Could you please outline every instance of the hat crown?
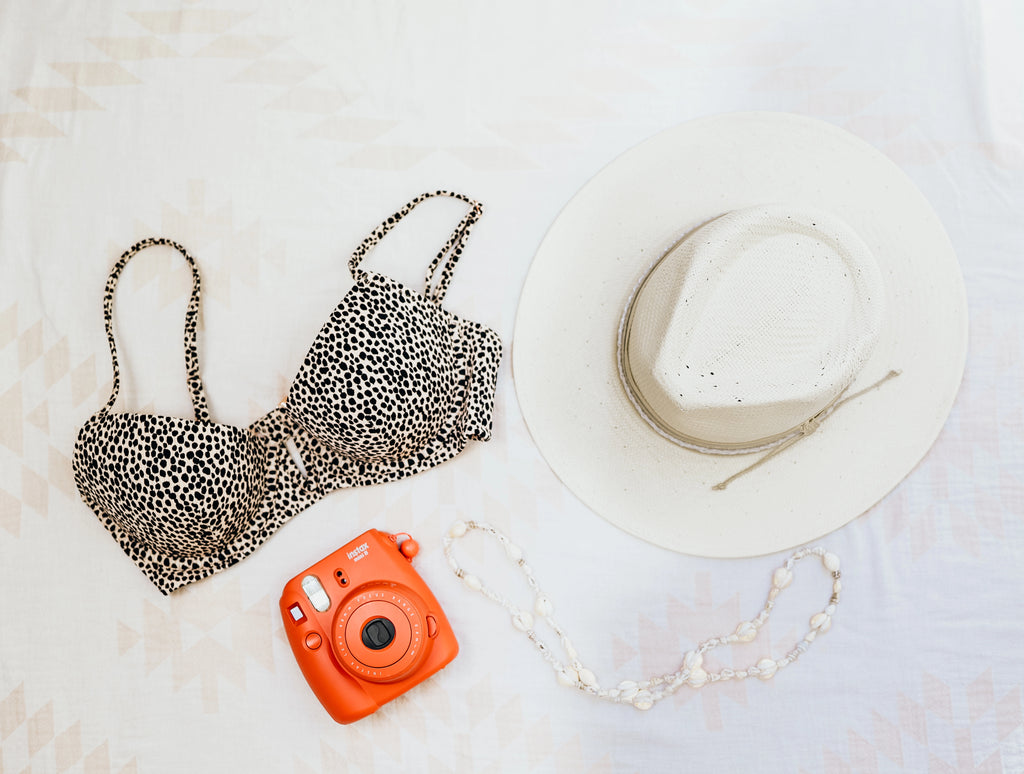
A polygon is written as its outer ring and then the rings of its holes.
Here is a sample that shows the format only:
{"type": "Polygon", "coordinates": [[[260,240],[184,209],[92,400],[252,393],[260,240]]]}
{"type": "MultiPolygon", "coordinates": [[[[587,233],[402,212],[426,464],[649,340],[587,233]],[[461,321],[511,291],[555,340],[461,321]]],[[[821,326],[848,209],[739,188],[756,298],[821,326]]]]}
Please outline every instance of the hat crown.
{"type": "Polygon", "coordinates": [[[884,289],[877,265],[865,242],[847,225],[829,213],[801,206],[767,205],[728,212],[695,230],[676,243],[645,276],[626,311],[621,355],[627,386],[645,417],[662,431],[683,442],[715,450],[755,448],[787,436],[831,404],[851,384],[877,342],[883,317],[884,289]]]}

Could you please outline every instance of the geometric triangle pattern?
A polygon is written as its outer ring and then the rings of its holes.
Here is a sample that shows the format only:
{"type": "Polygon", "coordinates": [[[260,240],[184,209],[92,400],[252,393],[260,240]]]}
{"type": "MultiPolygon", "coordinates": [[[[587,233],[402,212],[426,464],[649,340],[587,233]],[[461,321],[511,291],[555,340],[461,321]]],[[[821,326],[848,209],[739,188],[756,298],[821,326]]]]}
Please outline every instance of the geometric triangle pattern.
{"type": "Polygon", "coordinates": [[[212,714],[220,711],[220,691],[228,684],[244,694],[246,686],[247,663],[253,661],[271,673],[275,669],[272,648],[274,627],[277,622],[276,605],[267,597],[243,609],[238,583],[232,582],[224,586],[213,599],[184,594],[171,597],[169,603],[159,606],[147,601],[143,602],[141,632],[121,621],[117,622],[118,653],[126,662],[126,668],[144,667],[144,674],[148,676],[169,665],[174,691],[198,690],[203,713],[212,714]]]}
{"type": "Polygon", "coordinates": [[[870,728],[850,730],[846,754],[825,747],[822,760],[827,770],[872,771],[913,771],[970,772],[980,774],[993,774],[1014,769],[1021,756],[1020,742],[1024,739],[1024,710],[1021,703],[1021,689],[1017,687],[997,698],[993,688],[993,671],[987,668],[966,689],[964,696],[967,712],[951,716],[949,702],[950,686],[934,675],[922,674],[922,701],[915,700],[905,695],[899,695],[897,716],[891,719],[876,711],[872,715],[870,728]]]}
{"type": "MultiPolygon", "coordinates": [[[[134,774],[138,770],[134,757],[111,763],[110,741],[106,739],[98,740],[91,732],[83,730],[83,720],[68,721],[63,711],[51,700],[43,702],[36,699],[26,699],[26,685],[22,683],[0,699],[0,772],[38,771],[69,772],[85,772],[89,774],[134,774]]],[[[84,728],[91,728],[92,723],[85,719],[84,728]]]]}

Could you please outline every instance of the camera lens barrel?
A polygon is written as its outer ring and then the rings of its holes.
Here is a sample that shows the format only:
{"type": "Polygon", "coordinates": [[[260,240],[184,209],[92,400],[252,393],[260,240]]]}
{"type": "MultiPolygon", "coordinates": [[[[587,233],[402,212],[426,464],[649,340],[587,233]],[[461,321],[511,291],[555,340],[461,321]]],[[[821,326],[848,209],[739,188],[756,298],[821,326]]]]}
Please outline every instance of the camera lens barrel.
{"type": "Polygon", "coordinates": [[[367,622],[362,629],[361,638],[363,644],[368,648],[372,650],[380,650],[386,647],[393,641],[395,634],[395,627],[391,620],[383,617],[377,617],[367,622]]]}

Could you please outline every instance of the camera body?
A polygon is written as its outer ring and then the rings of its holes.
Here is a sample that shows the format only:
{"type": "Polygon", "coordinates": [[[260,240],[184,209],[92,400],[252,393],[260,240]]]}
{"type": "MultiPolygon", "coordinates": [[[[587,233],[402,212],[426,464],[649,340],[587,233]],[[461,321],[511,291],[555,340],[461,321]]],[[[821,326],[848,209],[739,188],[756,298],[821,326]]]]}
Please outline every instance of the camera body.
{"type": "Polygon", "coordinates": [[[286,635],[302,672],[317,698],[335,721],[346,725],[366,716],[446,666],[458,654],[458,643],[438,602],[399,547],[396,536],[371,529],[290,580],[284,587],[280,603],[286,635]]]}

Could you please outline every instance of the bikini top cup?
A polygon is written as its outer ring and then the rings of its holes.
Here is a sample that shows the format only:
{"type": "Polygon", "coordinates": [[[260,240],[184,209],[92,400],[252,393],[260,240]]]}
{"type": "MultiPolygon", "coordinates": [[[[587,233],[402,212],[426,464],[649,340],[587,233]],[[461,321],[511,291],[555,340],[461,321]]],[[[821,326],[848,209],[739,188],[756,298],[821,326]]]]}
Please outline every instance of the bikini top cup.
{"type": "Polygon", "coordinates": [[[231,566],[251,553],[291,517],[338,488],[388,482],[425,470],[457,455],[470,439],[488,441],[501,344],[493,330],[455,316],[440,306],[473,223],[479,218],[483,207],[461,195],[440,191],[417,197],[370,234],[348,262],[355,282],[320,331],[280,407],[246,428],[217,423],[209,417],[195,343],[201,284],[196,263],[181,245],[165,239],[147,239],[130,248],[113,267],[104,292],[104,317],[113,366],[113,389],[106,405],[80,428],[72,463],[79,492],[124,550],[164,594],[231,566]],[[193,286],[185,316],[185,362],[195,419],[112,411],[119,389],[119,371],[112,325],[113,294],[124,265],[143,249],[158,244],[173,246],[184,256],[193,273],[193,286]],[[388,278],[359,268],[364,255],[410,210],[424,200],[442,194],[467,202],[472,208],[427,269],[426,293],[420,294],[388,278]],[[440,267],[440,276],[433,288],[430,283],[440,267]]]}

